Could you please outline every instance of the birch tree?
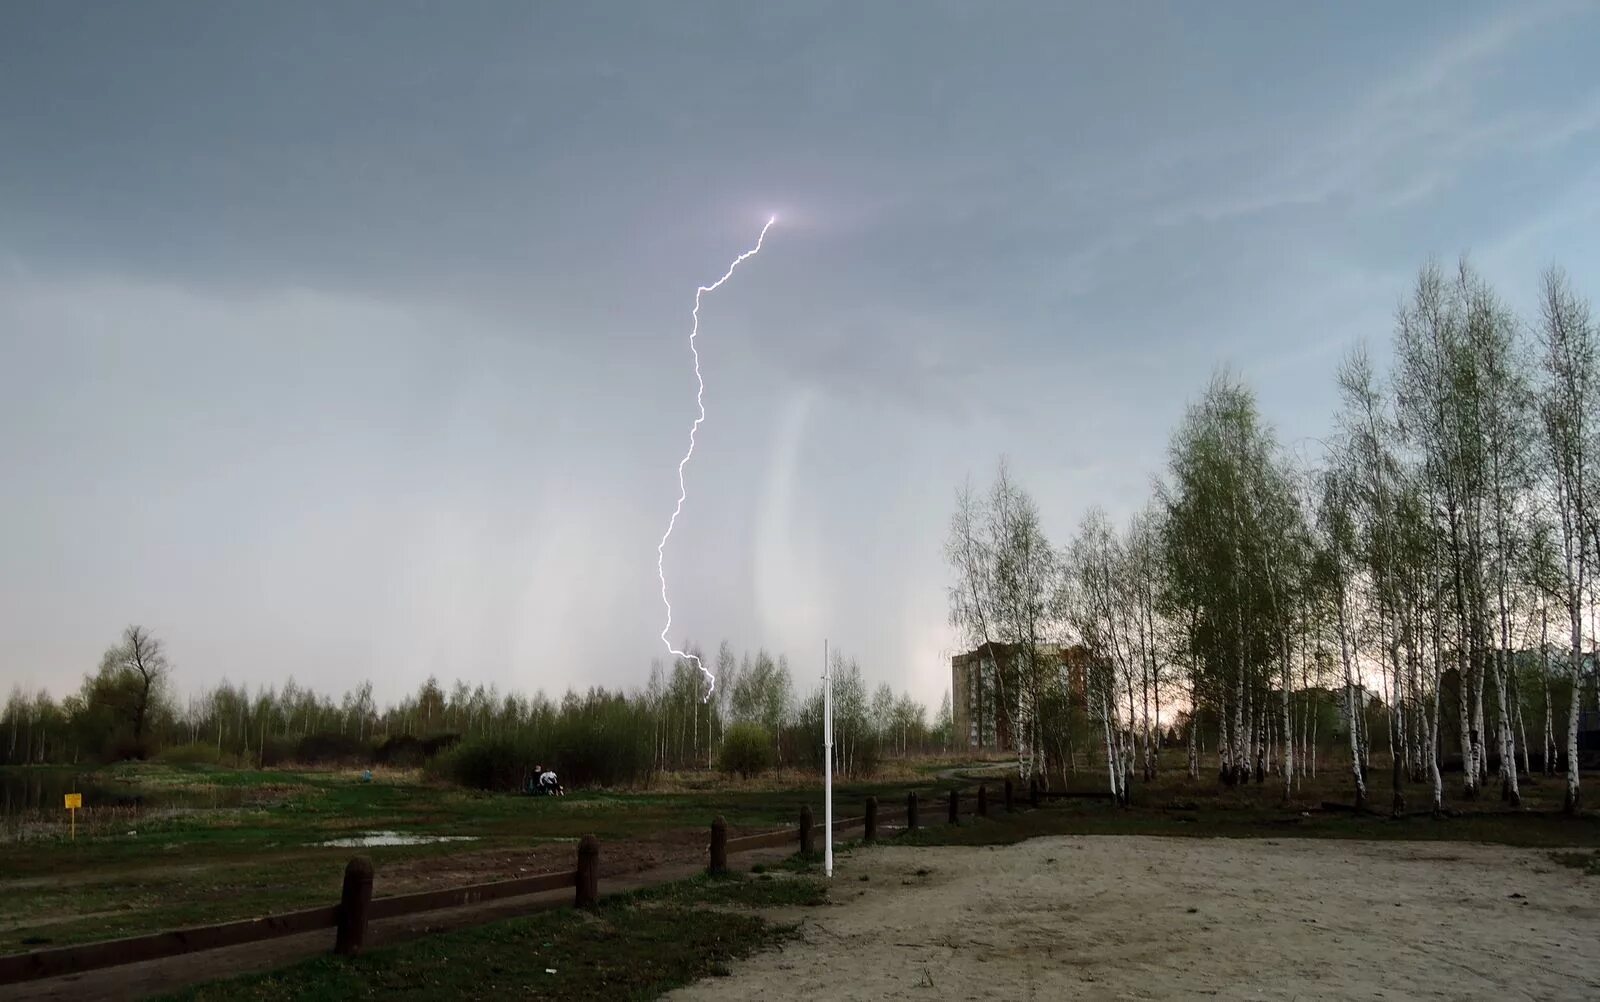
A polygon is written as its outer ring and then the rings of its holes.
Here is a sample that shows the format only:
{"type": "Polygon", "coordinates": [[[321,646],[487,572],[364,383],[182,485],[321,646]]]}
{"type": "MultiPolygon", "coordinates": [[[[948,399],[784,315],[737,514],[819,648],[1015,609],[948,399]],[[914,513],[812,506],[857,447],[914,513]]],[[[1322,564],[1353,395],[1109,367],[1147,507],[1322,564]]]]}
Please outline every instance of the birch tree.
{"type": "Polygon", "coordinates": [[[1410,300],[1398,312],[1396,328],[1396,403],[1401,433],[1419,455],[1420,471],[1431,505],[1444,529],[1443,553],[1448,569],[1453,618],[1450,640],[1455,659],[1463,764],[1463,797],[1476,798],[1485,759],[1481,727],[1481,706],[1471,650],[1478,624],[1476,538],[1476,455],[1470,427],[1472,383],[1460,303],[1436,265],[1423,268],[1410,300]]]}
{"type": "Polygon", "coordinates": [[[1118,803],[1127,804],[1130,798],[1131,751],[1129,735],[1124,733],[1124,718],[1119,708],[1121,684],[1134,662],[1125,589],[1121,577],[1126,567],[1121,543],[1102,510],[1092,507],[1084,518],[1067,554],[1062,599],[1066,617],[1088,652],[1090,661],[1086,681],[1091,715],[1100,722],[1111,794],[1118,803]]]}
{"type": "MultiPolygon", "coordinates": [[[[962,632],[968,644],[992,656],[997,637],[994,610],[997,603],[993,553],[985,534],[987,514],[983,500],[975,493],[970,480],[958,490],[945,550],[947,560],[955,576],[955,583],[949,588],[950,622],[962,632]]],[[[995,714],[997,718],[1009,711],[1002,693],[997,693],[995,714]]],[[[981,705],[976,713],[979,742],[983,741],[981,705]]],[[[997,666],[991,666],[998,685],[1002,684],[997,666]]],[[[981,664],[978,671],[980,684],[984,672],[981,664]]]]}
{"type": "Polygon", "coordinates": [[[1527,460],[1532,451],[1531,393],[1522,359],[1517,355],[1514,320],[1482,279],[1464,267],[1458,280],[1466,314],[1467,347],[1475,361],[1474,424],[1481,442],[1485,548],[1488,587],[1495,636],[1492,671],[1499,710],[1496,731],[1503,799],[1520,806],[1512,709],[1515,705],[1512,623],[1519,588],[1514,575],[1524,556],[1526,501],[1531,487],[1531,471],[1527,460]]]}
{"type": "Polygon", "coordinates": [[[1057,577],[1056,558],[1041,527],[1038,509],[1031,496],[1011,479],[1006,463],[1002,459],[990,497],[989,551],[993,559],[994,624],[1003,642],[1014,652],[1009,667],[995,673],[1013,688],[1008,708],[1012,713],[1012,735],[1017,747],[1020,778],[1025,782],[1036,775],[1047,774],[1046,744],[1040,731],[1040,712],[1055,664],[1042,650],[1050,632],[1049,611],[1057,577]]]}
{"type": "Polygon", "coordinates": [[[1569,632],[1569,676],[1572,688],[1567,725],[1565,812],[1576,816],[1580,800],[1577,736],[1583,653],[1583,616],[1591,553],[1589,520],[1592,516],[1596,439],[1600,424],[1600,375],[1598,371],[1596,334],[1587,303],[1574,295],[1564,274],[1553,270],[1544,276],[1540,327],[1542,384],[1539,405],[1549,470],[1548,485],[1561,571],[1560,599],[1567,613],[1569,632]]]}
{"type": "Polygon", "coordinates": [[[1262,777],[1268,714],[1265,708],[1274,673],[1280,670],[1282,603],[1275,609],[1265,567],[1276,567],[1275,534],[1282,526],[1276,514],[1287,486],[1275,472],[1277,445],[1261,422],[1251,393],[1231,377],[1218,375],[1189,410],[1169,449],[1170,484],[1166,500],[1165,554],[1169,601],[1193,617],[1188,633],[1195,701],[1215,708],[1219,722],[1219,775],[1229,785],[1248,779],[1253,765],[1258,780],[1262,777]]]}
{"type": "Polygon", "coordinates": [[[995,684],[995,718],[1003,720],[1017,750],[1019,774],[1024,781],[1047,770],[1045,741],[1041,738],[1039,710],[1056,669],[1054,660],[1046,657],[1042,648],[1053,632],[1049,614],[1057,575],[1056,556],[1042,530],[1038,509],[1030,495],[1013,480],[1003,458],[988,496],[980,499],[968,484],[959,491],[945,553],[957,580],[950,590],[951,622],[961,629],[971,643],[990,656],[989,670],[995,684]],[[1008,645],[1009,657],[996,658],[997,645],[1008,645]]]}
{"type": "Polygon", "coordinates": [[[1401,553],[1396,500],[1400,476],[1390,417],[1366,352],[1358,350],[1348,355],[1337,374],[1345,404],[1339,420],[1346,454],[1341,458],[1354,494],[1352,511],[1360,530],[1360,547],[1370,598],[1366,608],[1375,624],[1376,656],[1384,682],[1384,697],[1389,706],[1388,739],[1391,754],[1392,812],[1396,817],[1404,811],[1403,765],[1408,698],[1401,652],[1408,643],[1402,624],[1403,613],[1401,553]]]}
{"type": "Polygon", "coordinates": [[[1318,556],[1335,610],[1335,625],[1340,661],[1343,671],[1343,690],[1356,805],[1358,812],[1366,808],[1368,799],[1358,733],[1362,713],[1359,676],[1355,661],[1358,646],[1357,619],[1352,610],[1350,585],[1354,572],[1354,554],[1357,533],[1354,514],[1354,492],[1349,473],[1336,467],[1325,472],[1322,478],[1322,496],[1318,514],[1321,547],[1318,556]]]}

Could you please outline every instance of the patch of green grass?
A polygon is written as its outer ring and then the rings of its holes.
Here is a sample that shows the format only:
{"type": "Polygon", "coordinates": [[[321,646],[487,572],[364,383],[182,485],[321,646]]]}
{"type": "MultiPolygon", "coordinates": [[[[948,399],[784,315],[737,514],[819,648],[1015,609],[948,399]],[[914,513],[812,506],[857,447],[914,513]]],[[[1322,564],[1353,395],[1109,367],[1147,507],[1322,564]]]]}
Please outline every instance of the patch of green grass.
{"type": "Polygon", "coordinates": [[[436,935],[393,948],[370,951],[356,958],[321,957],[266,974],[213,982],[169,997],[186,1002],[295,999],[328,1001],[357,999],[464,1000],[535,997],[555,1000],[649,999],[703,977],[727,975],[729,963],[794,936],[795,927],[775,924],[757,916],[702,906],[712,904],[779,904],[761,881],[732,877],[698,880],[608,901],[592,912],[563,910],[436,935]]]}
{"type": "Polygon", "coordinates": [[[795,853],[772,865],[769,869],[801,874],[814,874],[820,870],[823,860],[822,853],[814,851],[810,853],[795,853]]]}
{"type": "Polygon", "coordinates": [[[1101,801],[1068,801],[1010,815],[999,813],[987,819],[964,819],[961,825],[932,824],[901,836],[897,842],[910,845],[1003,845],[1045,835],[1146,835],[1188,837],[1279,838],[1285,837],[1429,841],[1477,841],[1529,847],[1600,845],[1600,818],[1586,815],[1572,820],[1550,812],[1486,812],[1439,818],[1411,816],[1396,819],[1381,815],[1297,810],[1265,806],[1235,807],[1202,803],[1193,810],[1175,811],[1143,806],[1121,808],[1101,801]]]}
{"type": "Polygon", "coordinates": [[[706,875],[638,892],[634,900],[681,904],[693,903],[737,906],[756,909],[792,906],[819,906],[827,903],[827,884],[822,880],[807,876],[766,873],[748,876],[734,873],[715,877],[706,875]]]}
{"type": "Polygon", "coordinates": [[[1600,851],[1594,852],[1556,852],[1551,854],[1552,860],[1560,865],[1579,870],[1590,876],[1600,876],[1600,851]]]}
{"type": "Polygon", "coordinates": [[[289,861],[272,865],[240,866],[199,874],[177,872],[88,882],[44,884],[0,895],[0,952],[80,943],[198,925],[328,904],[339,899],[341,872],[325,864],[289,861]]]}

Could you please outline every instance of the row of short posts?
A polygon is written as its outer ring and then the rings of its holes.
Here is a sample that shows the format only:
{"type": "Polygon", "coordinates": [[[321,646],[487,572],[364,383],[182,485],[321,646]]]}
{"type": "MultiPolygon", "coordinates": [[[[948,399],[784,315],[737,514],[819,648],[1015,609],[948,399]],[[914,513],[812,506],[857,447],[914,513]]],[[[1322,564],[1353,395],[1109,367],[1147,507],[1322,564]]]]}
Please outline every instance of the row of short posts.
{"type": "MultiPolygon", "coordinates": [[[[359,954],[364,947],[369,919],[372,896],[374,869],[368,856],[356,856],[350,860],[345,869],[340,902],[337,909],[335,953],[345,955],[359,954]]],[[[581,909],[594,908],[598,902],[598,877],[600,848],[598,840],[594,835],[584,835],[578,844],[576,867],[574,875],[574,906],[581,909]]],[[[725,865],[725,838],[722,857],[725,865]]]]}
{"type": "MultiPolygon", "coordinates": [[[[727,873],[727,823],[719,814],[711,824],[711,833],[709,874],[718,875],[727,873]]],[[[815,828],[813,811],[809,805],[801,805],[798,834],[800,854],[809,856],[815,852],[815,828]]],[[[870,844],[879,840],[878,801],[875,796],[867,796],[865,804],[863,841],[870,844]]],[[[906,801],[906,831],[915,831],[919,825],[919,803],[917,793],[910,792],[906,801]]],[[[960,790],[952,788],[948,793],[947,821],[951,824],[959,824],[960,804],[960,790]]],[[[987,785],[980,785],[977,792],[977,813],[984,818],[988,815],[987,785]]],[[[1015,810],[1013,781],[1008,777],[1004,784],[1004,807],[1009,813],[1015,810]]],[[[1036,777],[1030,780],[1029,801],[1031,807],[1037,808],[1040,800],[1040,787],[1036,777]]],[[[582,869],[582,849],[580,845],[580,873],[582,869]]]]}
{"type": "MultiPolygon", "coordinates": [[[[346,867],[338,913],[335,953],[349,955],[359,953],[364,945],[372,896],[373,868],[369,858],[357,855],[346,867]]],[[[592,835],[586,835],[580,840],[577,851],[574,904],[577,908],[593,908],[598,902],[599,841],[592,835]]],[[[727,823],[719,814],[712,823],[709,873],[716,874],[727,873],[727,823]]],[[[811,855],[815,850],[813,814],[809,805],[803,805],[800,814],[799,843],[801,854],[811,855]]],[[[878,841],[878,800],[870,795],[865,803],[864,842],[871,843],[878,841]]],[[[906,798],[906,831],[914,831],[919,827],[918,795],[911,791],[906,798]]],[[[952,788],[948,796],[948,823],[959,823],[960,793],[952,788]]],[[[1004,805],[1007,812],[1014,811],[1014,783],[1008,776],[1004,785],[1004,805]]],[[[977,812],[979,816],[988,816],[987,786],[980,785],[977,792],[977,812]]],[[[1034,809],[1040,805],[1040,787],[1036,777],[1030,780],[1029,803],[1034,809]]]]}

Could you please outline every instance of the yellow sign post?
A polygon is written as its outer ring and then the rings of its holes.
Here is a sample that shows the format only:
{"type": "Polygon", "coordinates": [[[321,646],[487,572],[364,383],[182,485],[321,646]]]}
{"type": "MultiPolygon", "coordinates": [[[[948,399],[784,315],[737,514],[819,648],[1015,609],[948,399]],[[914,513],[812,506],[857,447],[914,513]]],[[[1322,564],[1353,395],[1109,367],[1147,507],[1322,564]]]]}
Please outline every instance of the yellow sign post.
{"type": "Polygon", "coordinates": [[[76,811],[82,807],[82,797],[81,793],[67,793],[65,796],[65,808],[69,811],[71,818],[70,826],[71,834],[71,839],[75,842],[75,823],[76,811]]]}

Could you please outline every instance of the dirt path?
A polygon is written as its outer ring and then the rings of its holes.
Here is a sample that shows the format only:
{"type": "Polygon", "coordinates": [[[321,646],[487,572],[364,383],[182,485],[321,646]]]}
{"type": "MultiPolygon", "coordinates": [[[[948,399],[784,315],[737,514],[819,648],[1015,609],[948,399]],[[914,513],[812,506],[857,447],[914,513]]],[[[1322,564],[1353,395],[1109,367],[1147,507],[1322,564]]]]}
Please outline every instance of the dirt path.
{"type": "Polygon", "coordinates": [[[804,926],[804,943],[733,965],[733,976],[701,982],[669,997],[683,1000],[944,998],[1339,999],[1591,999],[1600,997],[1600,880],[1551,863],[1549,852],[1470,844],[1053,837],[1006,847],[876,848],[839,860],[832,908],[813,913],[804,926]]]}
{"type": "Polygon", "coordinates": [[[1013,762],[978,763],[941,769],[935,776],[940,782],[962,782],[973,777],[1001,777],[1015,770],[1017,763],[1013,762]]]}
{"type": "MultiPolygon", "coordinates": [[[[387,893],[401,893],[480,880],[509,878],[550,868],[573,857],[578,837],[533,842],[529,845],[478,847],[469,843],[451,852],[397,859],[386,863],[384,869],[393,884],[387,893]]],[[[0,879],[0,896],[46,887],[142,880],[190,879],[277,864],[327,860],[337,867],[353,850],[305,845],[290,850],[193,862],[102,866],[85,872],[0,879]]],[[[703,851],[709,835],[705,829],[678,828],[610,844],[620,849],[627,869],[637,869],[703,851]]],[[[763,829],[735,828],[733,836],[763,829]]]]}

